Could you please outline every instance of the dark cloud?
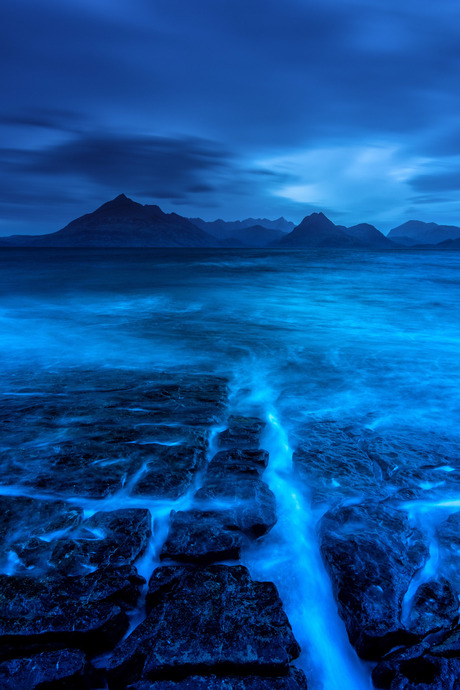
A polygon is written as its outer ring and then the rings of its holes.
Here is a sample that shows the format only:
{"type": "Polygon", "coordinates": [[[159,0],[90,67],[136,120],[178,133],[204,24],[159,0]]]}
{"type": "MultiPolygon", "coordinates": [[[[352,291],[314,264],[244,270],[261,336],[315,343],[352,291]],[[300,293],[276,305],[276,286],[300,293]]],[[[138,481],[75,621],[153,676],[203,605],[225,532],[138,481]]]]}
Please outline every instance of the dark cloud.
{"type": "Polygon", "coordinates": [[[408,148],[409,153],[422,155],[432,158],[450,158],[460,155],[460,129],[457,122],[452,123],[448,121],[444,125],[441,131],[430,132],[426,133],[425,137],[420,138],[416,144],[408,148]]]}
{"type": "Polygon", "coordinates": [[[430,174],[425,174],[414,177],[410,181],[411,186],[418,192],[428,192],[434,194],[441,192],[456,192],[460,191],[460,164],[459,166],[451,170],[443,172],[437,172],[430,174]]]}
{"type": "Polygon", "coordinates": [[[81,136],[39,151],[30,151],[19,157],[19,164],[25,172],[47,175],[60,176],[64,175],[79,176],[109,190],[123,189],[130,192],[149,189],[151,197],[172,198],[189,193],[198,193],[204,191],[206,177],[229,167],[231,156],[215,143],[197,138],[179,138],[147,136],[94,134],[81,136]]]}
{"type": "Polygon", "coordinates": [[[421,204],[422,205],[429,204],[427,205],[434,204],[440,204],[451,203],[452,199],[448,197],[437,196],[430,194],[425,195],[418,195],[414,197],[408,199],[409,202],[417,205],[421,204]]]}
{"type": "MultiPolygon", "coordinates": [[[[438,174],[438,158],[460,155],[458,74],[460,65],[460,4],[447,0],[429,4],[408,0],[324,0],[316,3],[300,0],[114,0],[4,0],[0,5],[0,136],[4,169],[1,185],[4,203],[19,190],[30,189],[28,207],[66,220],[78,207],[64,201],[44,207],[63,183],[89,204],[118,191],[175,204],[195,215],[203,208],[220,208],[223,216],[296,213],[309,206],[275,195],[276,189],[306,172],[301,169],[272,170],[261,162],[309,150],[347,148],[351,151],[382,144],[401,152],[397,164],[402,169],[416,169],[418,159],[433,158],[433,169],[425,168],[408,185],[403,175],[399,194],[392,188],[379,202],[382,214],[389,203],[398,208],[416,192],[454,191],[458,188],[450,173],[438,174]]],[[[338,215],[342,201],[338,194],[325,202],[338,215]]],[[[360,194],[359,165],[355,165],[356,195],[360,194]]],[[[361,208],[376,207],[374,198],[361,208]]],[[[18,205],[18,216],[27,212],[18,205]]]]}
{"type": "Polygon", "coordinates": [[[38,107],[34,109],[30,108],[17,113],[0,112],[0,125],[10,125],[14,127],[39,128],[69,132],[80,132],[87,120],[81,113],[56,109],[43,109],[38,107]]]}
{"type": "Polygon", "coordinates": [[[167,210],[171,210],[171,205],[188,206],[191,214],[195,208],[195,199],[201,208],[218,208],[223,201],[241,197],[261,197],[267,190],[265,178],[268,173],[271,184],[293,181],[292,175],[262,170],[246,170],[242,162],[216,142],[192,137],[167,137],[98,133],[74,135],[60,143],[36,149],[0,148],[0,182],[3,192],[0,202],[0,214],[9,221],[15,218],[25,221],[33,217],[45,220],[57,218],[60,210],[62,221],[71,220],[72,212],[78,215],[87,212],[91,199],[97,205],[117,194],[123,192],[142,202],[162,201],[168,202],[167,210]],[[62,212],[66,207],[70,217],[62,212]],[[66,189],[74,192],[61,193],[66,189]]]}

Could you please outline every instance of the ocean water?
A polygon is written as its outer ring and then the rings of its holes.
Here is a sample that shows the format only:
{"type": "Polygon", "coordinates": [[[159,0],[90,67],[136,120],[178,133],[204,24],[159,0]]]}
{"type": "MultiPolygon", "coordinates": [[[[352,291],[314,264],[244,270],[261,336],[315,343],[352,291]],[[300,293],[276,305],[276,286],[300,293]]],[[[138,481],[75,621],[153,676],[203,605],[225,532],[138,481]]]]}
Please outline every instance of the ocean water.
{"type": "MultiPolygon", "coordinates": [[[[310,505],[308,487],[300,486],[292,470],[292,450],[308,422],[327,421],[414,439],[432,433],[451,449],[459,441],[460,393],[460,253],[407,251],[177,250],[12,249],[0,249],[0,355],[2,363],[1,387],[6,390],[16,373],[26,370],[56,372],[74,367],[203,372],[226,375],[231,383],[231,405],[236,411],[259,414],[268,421],[264,444],[270,451],[270,464],[265,477],[277,497],[278,523],[271,534],[244,557],[254,577],[276,582],[296,635],[304,651],[298,663],[308,672],[312,687],[348,690],[370,687],[369,670],[355,656],[339,618],[317,545],[316,526],[321,513],[310,505]]],[[[414,517],[439,514],[441,500],[407,506],[414,517]]],[[[449,495],[443,513],[460,509],[460,497],[449,495]]]]}
{"type": "Polygon", "coordinates": [[[412,252],[213,250],[66,250],[3,249],[0,253],[0,356],[5,370],[27,365],[48,368],[80,365],[199,370],[246,377],[250,371],[273,389],[280,412],[288,426],[309,417],[365,418],[371,426],[410,424],[453,431],[457,423],[460,404],[460,317],[460,253],[412,252]]]}

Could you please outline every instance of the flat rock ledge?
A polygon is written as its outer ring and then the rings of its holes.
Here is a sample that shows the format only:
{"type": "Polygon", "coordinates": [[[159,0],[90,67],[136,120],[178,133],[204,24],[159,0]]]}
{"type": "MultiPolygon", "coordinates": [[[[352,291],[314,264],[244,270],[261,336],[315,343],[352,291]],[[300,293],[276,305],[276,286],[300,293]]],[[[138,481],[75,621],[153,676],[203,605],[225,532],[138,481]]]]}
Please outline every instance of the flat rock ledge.
{"type": "Polygon", "coordinates": [[[343,620],[351,643],[362,658],[376,663],[371,676],[375,687],[390,690],[460,690],[460,639],[459,616],[460,586],[460,513],[455,511],[460,491],[460,467],[456,440],[435,433],[399,427],[381,434],[372,430],[365,421],[364,425],[353,424],[343,426],[332,421],[307,423],[299,435],[294,461],[298,479],[307,485],[314,505],[326,506],[318,527],[322,557],[331,579],[339,613],[343,620]],[[430,503],[446,507],[443,511],[430,512],[430,503]]]}
{"type": "Polygon", "coordinates": [[[237,563],[242,549],[269,532],[276,522],[275,498],[263,478],[269,455],[259,447],[265,423],[258,418],[233,415],[228,420],[228,428],[214,437],[218,450],[211,459],[209,442],[213,428],[227,418],[228,382],[216,376],[149,374],[126,371],[75,370],[56,374],[29,371],[23,380],[17,376],[0,402],[0,427],[2,431],[0,511],[0,688],[7,690],[238,690],[307,690],[305,674],[291,665],[300,651],[273,583],[252,581],[247,569],[237,563]]]}
{"type": "Polygon", "coordinates": [[[187,566],[162,566],[155,571],[150,582],[147,598],[147,619],[116,649],[108,669],[109,685],[114,688],[122,688],[131,677],[178,680],[190,675],[243,675],[282,676],[288,673],[290,662],[298,656],[300,649],[294,638],[274,584],[252,581],[246,568],[242,566],[212,565],[206,568],[195,568],[187,566]]]}
{"type": "Polygon", "coordinates": [[[214,675],[206,676],[191,676],[183,680],[177,681],[142,681],[133,685],[128,686],[128,690],[307,690],[307,685],[304,674],[297,669],[291,668],[289,672],[286,676],[276,677],[248,677],[235,675],[229,676],[218,676],[214,675]]]}

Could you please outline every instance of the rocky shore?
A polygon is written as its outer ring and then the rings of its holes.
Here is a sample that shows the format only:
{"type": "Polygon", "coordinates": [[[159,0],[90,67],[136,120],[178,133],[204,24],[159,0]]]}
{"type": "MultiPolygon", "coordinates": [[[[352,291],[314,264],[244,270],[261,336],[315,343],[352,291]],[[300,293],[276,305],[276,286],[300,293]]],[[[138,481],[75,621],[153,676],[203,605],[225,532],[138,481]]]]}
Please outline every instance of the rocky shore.
{"type": "Polygon", "coordinates": [[[238,563],[241,549],[268,532],[276,522],[275,498],[262,479],[269,455],[259,448],[263,420],[227,415],[227,382],[221,378],[186,375],[131,376],[125,372],[102,374],[81,371],[43,379],[37,389],[32,382],[17,382],[10,394],[4,395],[1,408],[3,433],[1,505],[0,646],[0,686],[5,690],[31,690],[35,688],[128,688],[132,690],[273,688],[291,690],[306,688],[304,673],[290,665],[300,652],[274,584],[253,581],[247,569],[238,563]]]}
{"type": "Polygon", "coordinates": [[[327,422],[310,425],[302,431],[303,440],[294,454],[294,461],[301,481],[311,487],[312,502],[331,506],[319,522],[319,537],[323,559],[331,578],[339,612],[345,624],[349,638],[361,658],[376,663],[371,676],[375,687],[393,690],[453,690],[460,687],[459,610],[460,582],[460,531],[459,492],[460,464],[456,448],[447,440],[430,433],[410,440],[406,434],[393,433],[391,438],[327,422]]]}
{"type": "MultiPolygon", "coordinates": [[[[0,410],[2,428],[0,510],[0,687],[5,690],[63,689],[68,690],[305,690],[308,681],[294,662],[301,653],[274,583],[254,581],[240,559],[256,540],[264,540],[277,521],[276,499],[263,477],[270,459],[262,444],[265,419],[228,412],[228,381],[214,376],[75,371],[14,379],[2,395],[0,410]]],[[[324,421],[304,428],[295,442],[294,463],[296,481],[310,494],[312,510],[325,505],[318,529],[321,551],[350,641],[361,658],[372,662],[374,687],[396,690],[454,690],[459,688],[460,658],[458,615],[460,588],[460,512],[455,511],[459,468],[454,452],[431,436],[412,446],[405,436],[389,438],[324,421]],[[452,506],[429,521],[423,518],[423,505],[445,503],[450,496],[452,506]]]]}

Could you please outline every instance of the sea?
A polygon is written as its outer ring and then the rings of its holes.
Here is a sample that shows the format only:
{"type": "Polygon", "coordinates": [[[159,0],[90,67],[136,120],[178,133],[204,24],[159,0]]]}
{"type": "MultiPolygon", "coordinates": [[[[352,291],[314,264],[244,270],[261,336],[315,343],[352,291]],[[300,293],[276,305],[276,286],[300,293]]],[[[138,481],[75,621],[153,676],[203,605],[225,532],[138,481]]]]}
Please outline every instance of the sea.
{"type": "MultiPolygon", "coordinates": [[[[211,373],[228,377],[234,409],[261,414],[270,422],[266,442],[271,454],[267,478],[278,502],[278,524],[265,543],[245,556],[253,578],[275,581],[303,651],[298,663],[306,669],[313,686],[329,690],[370,688],[369,667],[357,658],[347,638],[320,555],[316,526],[325,508],[312,509],[307,487],[298,485],[292,472],[292,452],[308,423],[326,421],[360,430],[423,439],[429,433],[455,448],[460,434],[460,253],[404,249],[400,251],[231,249],[101,249],[0,248],[0,394],[11,387],[11,379],[25,371],[48,372],[77,369],[211,373]]],[[[460,510],[460,496],[452,501],[455,510],[460,510]]]]}

